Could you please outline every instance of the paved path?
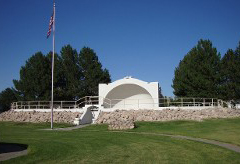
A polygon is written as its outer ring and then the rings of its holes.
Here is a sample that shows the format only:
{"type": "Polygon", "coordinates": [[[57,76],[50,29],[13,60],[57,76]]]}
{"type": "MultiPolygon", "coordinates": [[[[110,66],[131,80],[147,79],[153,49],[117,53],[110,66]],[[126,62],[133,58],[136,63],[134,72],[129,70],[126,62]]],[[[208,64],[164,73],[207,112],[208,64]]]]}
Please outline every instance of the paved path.
{"type": "Polygon", "coordinates": [[[55,131],[53,130],[58,131],[68,131],[81,128],[91,125],[92,124],[84,124],[86,125],[81,125],[75,126],[64,128],[60,128],[46,129],[40,129],[43,130],[48,130],[53,131],[51,130],[55,131]]]}
{"type": "Polygon", "coordinates": [[[177,138],[189,140],[200,142],[206,143],[209,144],[215,145],[231,150],[235,152],[240,153],[240,146],[235,145],[222,142],[213,140],[206,139],[196,138],[185,136],[177,135],[173,135],[157,133],[140,132],[131,132],[115,131],[111,131],[114,132],[119,132],[135,134],[153,135],[158,136],[165,136],[173,138],[177,138]]]}

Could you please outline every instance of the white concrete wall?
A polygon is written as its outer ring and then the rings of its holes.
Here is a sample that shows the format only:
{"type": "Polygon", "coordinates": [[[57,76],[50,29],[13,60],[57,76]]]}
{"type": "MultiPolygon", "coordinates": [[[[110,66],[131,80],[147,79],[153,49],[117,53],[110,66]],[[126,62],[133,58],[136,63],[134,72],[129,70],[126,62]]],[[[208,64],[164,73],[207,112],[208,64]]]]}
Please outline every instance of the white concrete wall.
{"type": "Polygon", "coordinates": [[[158,87],[159,88],[158,82],[150,82],[150,83],[139,80],[134,78],[128,77],[126,77],[126,78],[118,80],[112,83],[108,84],[99,84],[99,104],[104,106],[106,108],[114,107],[125,108],[149,108],[158,107],[159,101],[158,87]],[[116,99],[120,99],[121,100],[116,100],[116,99]]]}
{"type": "Polygon", "coordinates": [[[89,107],[87,108],[86,106],[84,113],[81,115],[80,120],[80,124],[88,124],[92,123],[93,116],[90,108],[89,107]]]}
{"type": "MultiPolygon", "coordinates": [[[[147,109],[150,110],[164,110],[168,109],[173,110],[173,109],[175,110],[179,109],[184,110],[198,110],[209,109],[213,109],[217,108],[216,109],[218,108],[213,106],[202,107],[204,106],[199,107],[197,106],[193,106],[191,107],[155,107],[151,109],[147,109]]],[[[127,108],[126,109],[120,108],[105,108],[100,110],[103,112],[112,112],[118,110],[127,110],[125,111],[132,110],[146,110],[146,108],[137,108],[133,109],[127,108]]]]}
{"type": "MultiPolygon", "coordinates": [[[[154,101],[149,93],[143,88],[137,85],[133,84],[124,84],[115,88],[109,92],[106,96],[107,99],[111,99],[111,101],[112,107],[129,108],[133,108],[140,107],[144,108],[145,107],[150,107],[150,108],[154,107],[154,101]]],[[[109,108],[111,106],[107,106],[107,104],[105,105],[109,108]]]]}
{"type": "Polygon", "coordinates": [[[236,109],[240,109],[240,104],[236,104],[236,109]]]}

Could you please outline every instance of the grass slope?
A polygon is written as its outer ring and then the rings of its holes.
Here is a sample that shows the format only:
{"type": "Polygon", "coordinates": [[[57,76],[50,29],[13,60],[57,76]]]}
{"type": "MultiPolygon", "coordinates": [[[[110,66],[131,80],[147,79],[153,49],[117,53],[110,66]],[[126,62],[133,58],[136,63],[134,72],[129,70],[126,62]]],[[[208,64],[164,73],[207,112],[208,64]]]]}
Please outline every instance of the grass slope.
{"type": "Polygon", "coordinates": [[[160,122],[137,122],[136,125],[138,128],[134,129],[134,131],[143,132],[151,132],[158,133],[171,134],[189,136],[203,138],[216,140],[234,144],[240,146],[240,118],[235,118],[231,119],[216,119],[206,120],[202,122],[190,121],[182,121],[160,122]]]}
{"type": "MultiPolygon", "coordinates": [[[[84,128],[71,131],[44,131],[38,129],[49,128],[49,124],[35,124],[0,122],[0,141],[3,142],[28,144],[29,155],[20,157],[3,162],[4,163],[89,163],[240,163],[240,154],[212,145],[179,139],[174,139],[169,137],[135,134],[128,134],[120,132],[117,133],[109,132],[106,125],[95,125],[84,128]]],[[[132,131],[139,131],[178,134],[202,137],[217,137],[232,143],[230,139],[235,138],[234,142],[239,143],[239,125],[240,119],[228,119],[226,120],[211,120],[203,122],[180,121],[161,123],[158,122],[152,123],[141,122],[137,123],[138,127],[132,131]],[[230,137],[226,135],[221,131],[221,127],[231,129],[232,133],[235,137],[230,137]]],[[[67,125],[57,125],[62,127],[67,125]]]]}

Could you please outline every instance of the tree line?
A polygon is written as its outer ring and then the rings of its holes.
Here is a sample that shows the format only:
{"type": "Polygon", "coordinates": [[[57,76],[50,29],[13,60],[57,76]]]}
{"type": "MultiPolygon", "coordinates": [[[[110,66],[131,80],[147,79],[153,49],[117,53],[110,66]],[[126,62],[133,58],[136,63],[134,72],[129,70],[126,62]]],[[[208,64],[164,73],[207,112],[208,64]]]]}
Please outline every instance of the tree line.
{"type": "MultiPolygon", "coordinates": [[[[211,40],[203,40],[201,39],[184,57],[176,68],[175,67],[173,82],[172,86],[174,90],[174,95],[178,97],[220,98],[227,101],[240,99],[240,42],[235,50],[230,49],[222,56],[212,44],[211,40]]],[[[98,95],[98,83],[110,83],[111,81],[110,75],[107,69],[103,69],[97,55],[92,48],[84,47],[82,48],[79,53],[69,45],[65,45],[60,51],[60,55],[55,54],[54,89],[54,100],[76,100],[82,97],[90,95],[98,95]]],[[[52,51],[45,55],[40,52],[37,52],[26,61],[25,65],[20,68],[20,80],[13,80],[14,87],[6,89],[0,93],[0,112],[9,109],[12,101],[33,101],[50,100],[51,96],[51,59],[52,51]]]]}
{"type": "MultiPolygon", "coordinates": [[[[98,95],[98,83],[111,83],[111,78],[109,72],[106,68],[103,68],[99,60],[97,55],[94,50],[88,47],[83,47],[79,53],[69,45],[67,45],[62,47],[60,54],[55,54],[54,82],[54,101],[66,100],[73,101],[85,96],[93,96],[98,95]]],[[[33,55],[26,61],[25,65],[21,67],[20,72],[20,79],[18,80],[14,79],[13,81],[14,87],[3,90],[0,94],[0,112],[10,109],[11,102],[16,101],[51,101],[51,75],[52,51],[45,55],[41,52],[38,52],[33,55]]]]}
{"type": "Polygon", "coordinates": [[[222,58],[220,53],[217,50],[212,44],[211,40],[199,40],[197,45],[192,48],[184,57],[179,64],[175,69],[172,87],[173,87],[174,91],[174,95],[178,97],[196,97],[213,98],[217,98],[222,99],[227,101],[232,100],[240,100],[240,42],[235,50],[230,49],[226,52],[222,58]]]}

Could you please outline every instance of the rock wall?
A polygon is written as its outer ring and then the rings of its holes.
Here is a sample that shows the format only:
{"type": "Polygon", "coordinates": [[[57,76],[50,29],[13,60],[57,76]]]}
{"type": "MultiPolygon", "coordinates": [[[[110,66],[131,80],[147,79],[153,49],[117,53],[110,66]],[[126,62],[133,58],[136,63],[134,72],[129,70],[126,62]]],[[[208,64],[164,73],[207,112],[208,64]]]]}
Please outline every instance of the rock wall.
{"type": "MultiPolygon", "coordinates": [[[[10,110],[0,114],[0,121],[5,121],[24,122],[30,122],[34,123],[45,122],[51,122],[51,112],[35,112],[37,111],[29,112],[16,112],[12,110],[10,110]]],[[[63,112],[53,112],[53,122],[60,123],[68,123],[73,124],[74,119],[81,116],[81,113],[77,112],[69,112],[65,111],[63,112]]]]}
{"type": "MultiPolygon", "coordinates": [[[[134,128],[134,121],[160,121],[183,120],[189,120],[202,121],[203,119],[216,118],[225,118],[240,117],[240,109],[214,108],[208,108],[210,109],[195,110],[175,109],[153,110],[117,110],[113,112],[101,112],[96,122],[98,124],[103,124],[101,123],[109,124],[109,130],[117,130],[130,129],[134,128]]],[[[37,111],[29,112],[17,112],[10,110],[11,111],[4,112],[0,114],[0,121],[30,122],[36,123],[41,122],[51,122],[51,112],[35,112],[37,111]]],[[[75,118],[78,117],[78,118],[83,114],[78,112],[69,112],[66,111],[62,112],[54,112],[54,122],[59,123],[68,123],[72,124],[75,118]]]]}
{"type": "Polygon", "coordinates": [[[134,122],[137,121],[162,121],[183,120],[189,120],[202,121],[203,119],[218,118],[227,118],[240,117],[240,110],[229,109],[223,108],[208,108],[210,109],[195,110],[175,109],[153,110],[117,110],[113,112],[101,112],[97,120],[96,121],[97,124],[101,124],[104,123],[109,124],[109,129],[113,130],[117,129],[121,130],[122,129],[130,129],[134,128],[134,122]]]}

